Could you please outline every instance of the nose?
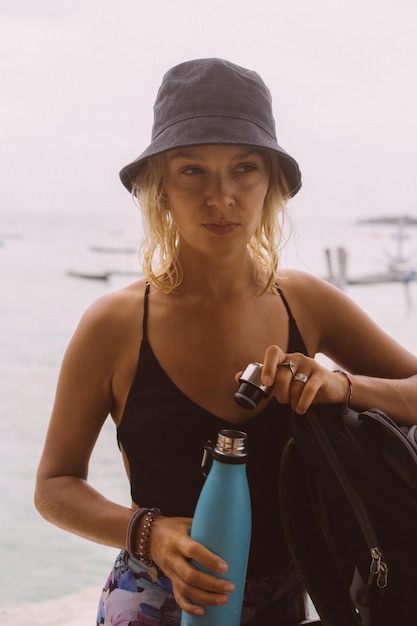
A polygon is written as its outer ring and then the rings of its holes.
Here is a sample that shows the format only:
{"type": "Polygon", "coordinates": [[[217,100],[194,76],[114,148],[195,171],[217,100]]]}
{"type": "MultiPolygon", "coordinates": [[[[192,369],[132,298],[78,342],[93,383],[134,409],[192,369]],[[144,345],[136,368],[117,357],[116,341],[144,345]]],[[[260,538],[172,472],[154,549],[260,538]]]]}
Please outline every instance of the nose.
{"type": "Polygon", "coordinates": [[[208,206],[216,208],[220,211],[224,211],[234,204],[233,184],[229,177],[225,175],[219,174],[212,177],[211,178],[208,184],[207,191],[207,197],[206,199],[208,206]]]}

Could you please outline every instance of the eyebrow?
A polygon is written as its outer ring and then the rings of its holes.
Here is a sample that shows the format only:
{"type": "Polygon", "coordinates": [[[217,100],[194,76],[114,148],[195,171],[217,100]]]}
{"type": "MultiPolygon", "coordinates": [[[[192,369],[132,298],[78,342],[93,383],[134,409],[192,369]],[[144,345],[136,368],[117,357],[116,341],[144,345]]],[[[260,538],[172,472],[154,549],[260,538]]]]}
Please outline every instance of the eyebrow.
{"type": "MultiPolygon", "coordinates": [[[[168,159],[172,161],[179,158],[183,158],[189,160],[197,159],[204,160],[203,155],[197,152],[191,153],[180,149],[172,154],[167,154],[168,159]]],[[[234,156],[236,160],[238,160],[249,157],[253,154],[262,154],[262,149],[252,147],[248,147],[248,149],[241,152],[234,156]]]]}

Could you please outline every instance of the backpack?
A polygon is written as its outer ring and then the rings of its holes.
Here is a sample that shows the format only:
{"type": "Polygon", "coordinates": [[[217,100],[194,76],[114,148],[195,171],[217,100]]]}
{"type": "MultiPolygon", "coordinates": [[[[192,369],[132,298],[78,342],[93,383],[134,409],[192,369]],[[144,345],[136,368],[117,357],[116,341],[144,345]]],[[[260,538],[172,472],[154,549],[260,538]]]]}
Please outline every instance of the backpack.
{"type": "Polygon", "coordinates": [[[292,414],[291,438],[285,448],[280,469],[279,493],[282,522],[287,542],[295,564],[324,626],[417,626],[417,426],[400,427],[380,410],[374,409],[358,413],[352,410],[343,411],[340,405],[315,405],[304,415],[292,414]]]}

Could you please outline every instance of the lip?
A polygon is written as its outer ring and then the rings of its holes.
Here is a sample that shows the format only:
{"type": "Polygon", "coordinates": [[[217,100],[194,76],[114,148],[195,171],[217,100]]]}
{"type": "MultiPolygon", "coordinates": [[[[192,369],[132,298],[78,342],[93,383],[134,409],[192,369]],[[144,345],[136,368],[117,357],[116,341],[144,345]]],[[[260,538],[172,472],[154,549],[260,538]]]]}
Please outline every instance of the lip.
{"type": "Polygon", "coordinates": [[[240,225],[239,223],[231,222],[223,222],[221,223],[207,223],[203,224],[204,228],[213,234],[220,236],[225,236],[235,231],[240,225]]]}

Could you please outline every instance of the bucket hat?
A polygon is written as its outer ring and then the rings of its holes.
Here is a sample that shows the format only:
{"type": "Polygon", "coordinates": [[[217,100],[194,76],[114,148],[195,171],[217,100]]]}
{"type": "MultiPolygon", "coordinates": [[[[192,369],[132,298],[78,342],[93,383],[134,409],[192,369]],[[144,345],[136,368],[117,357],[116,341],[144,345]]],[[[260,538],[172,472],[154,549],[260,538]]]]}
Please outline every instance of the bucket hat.
{"type": "Polygon", "coordinates": [[[297,162],[277,143],[270,91],[260,76],[255,72],[219,58],[207,58],[188,61],[171,68],[164,76],[155,101],[151,143],[141,155],[122,169],[119,175],[123,184],[130,192],[134,181],[149,157],[174,149],[187,146],[210,145],[247,145],[270,150],[276,153],[292,197],[301,188],[301,175],[297,162]]]}

